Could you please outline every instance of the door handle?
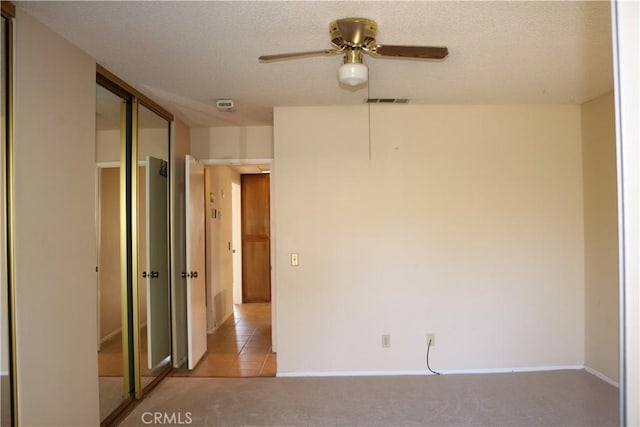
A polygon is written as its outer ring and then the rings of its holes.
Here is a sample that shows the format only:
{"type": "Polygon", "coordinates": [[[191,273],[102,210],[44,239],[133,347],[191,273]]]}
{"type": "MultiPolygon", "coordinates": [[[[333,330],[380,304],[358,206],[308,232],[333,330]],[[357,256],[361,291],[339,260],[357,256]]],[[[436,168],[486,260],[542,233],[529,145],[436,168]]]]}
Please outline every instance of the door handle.
{"type": "Polygon", "coordinates": [[[159,272],[155,271],[153,271],[150,273],[150,277],[153,278],[158,278],[159,276],[159,272]]]}
{"type": "Polygon", "coordinates": [[[198,272],[182,272],[181,274],[182,278],[197,278],[198,276],[198,272]]]}
{"type": "Polygon", "coordinates": [[[142,277],[145,278],[150,277],[146,271],[145,270],[142,274],[142,277]]]}

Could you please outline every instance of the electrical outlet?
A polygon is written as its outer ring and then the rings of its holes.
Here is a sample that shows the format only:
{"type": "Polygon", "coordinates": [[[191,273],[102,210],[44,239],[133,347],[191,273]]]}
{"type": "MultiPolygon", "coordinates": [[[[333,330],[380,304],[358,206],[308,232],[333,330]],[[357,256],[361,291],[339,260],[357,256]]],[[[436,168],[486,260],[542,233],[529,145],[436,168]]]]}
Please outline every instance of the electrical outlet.
{"type": "Polygon", "coordinates": [[[291,266],[298,266],[299,264],[299,257],[298,253],[291,253],[291,257],[290,255],[291,261],[291,266]]]}
{"type": "Polygon", "coordinates": [[[427,346],[435,347],[435,334],[431,333],[427,334],[427,340],[426,338],[427,346]]]}
{"type": "Polygon", "coordinates": [[[382,348],[389,348],[390,346],[390,335],[386,334],[385,334],[383,335],[382,336],[382,348]]]}

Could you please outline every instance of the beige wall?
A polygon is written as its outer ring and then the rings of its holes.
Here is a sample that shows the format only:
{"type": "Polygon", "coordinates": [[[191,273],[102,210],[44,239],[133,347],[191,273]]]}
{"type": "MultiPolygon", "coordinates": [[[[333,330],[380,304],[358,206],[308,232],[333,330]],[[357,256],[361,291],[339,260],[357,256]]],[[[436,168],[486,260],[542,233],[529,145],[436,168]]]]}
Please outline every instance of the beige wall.
{"type": "Polygon", "coordinates": [[[96,307],[95,177],[95,64],[90,57],[17,8],[16,29],[15,134],[15,185],[16,289],[19,420],[23,426],[66,425],[99,425],[99,415],[96,345],[97,340],[96,307]]]}
{"type": "Polygon", "coordinates": [[[122,324],[121,301],[120,238],[120,168],[101,168],[100,173],[100,219],[99,280],[100,338],[101,342],[113,336],[121,331],[122,324]]]}
{"type": "Polygon", "coordinates": [[[240,174],[228,166],[206,166],[208,180],[207,185],[206,209],[207,255],[207,293],[209,300],[207,304],[208,314],[207,312],[208,329],[211,331],[218,327],[227,317],[233,313],[233,253],[230,247],[232,240],[232,182],[240,182],[240,174]],[[223,313],[215,313],[215,306],[213,298],[223,290],[226,291],[226,295],[223,313]],[[212,210],[216,210],[216,217],[213,218],[212,210]]]}
{"type": "MultiPolygon", "coordinates": [[[[138,134],[139,144],[139,160],[144,160],[147,155],[162,159],[167,160],[167,149],[166,145],[167,137],[167,128],[159,129],[140,129],[138,134]]],[[[109,163],[120,161],[120,130],[100,130],[96,132],[96,162],[100,163],[105,162],[109,163]]]]}
{"type": "Polygon", "coordinates": [[[107,162],[120,162],[120,151],[121,137],[119,129],[111,130],[112,129],[96,130],[96,163],[107,162]]]}
{"type": "Polygon", "coordinates": [[[186,287],[186,279],[182,278],[181,273],[186,271],[185,203],[185,158],[190,150],[189,128],[177,118],[172,129],[173,136],[172,141],[170,167],[171,192],[170,192],[172,239],[171,253],[172,263],[172,349],[174,366],[178,366],[186,360],[187,354],[186,287]]]}
{"type": "Polygon", "coordinates": [[[501,106],[371,106],[371,161],[369,155],[367,107],[276,108],[274,126],[274,172],[277,288],[278,372],[425,371],[426,333],[435,333],[437,345],[431,354],[431,367],[447,371],[584,365],[584,258],[580,107],[573,105],[501,106]],[[289,253],[299,252],[300,267],[289,267],[289,253]],[[391,349],[381,349],[381,334],[391,334],[391,349]]]}
{"type": "MultiPolygon", "coordinates": [[[[119,168],[101,168],[100,207],[101,211],[100,220],[100,241],[99,258],[100,292],[99,296],[100,306],[100,340],[104,341],[121,331],[122,323],[121,300],[120,239],[120,189],[119,168]]],[[[138,263],[141,271],[147,271],[146,228],[146,170],[145,166],[140,166],[138,180],[138,263]]],[[[140,279],[138,293],[140,321],[141,327],[147,324],[147,285],[146,280],[140,279]]]]}
{"type": "Polygon", "coordinates": [[[198,159],[273,159],[273,127],[269,126],[250,126],[248,127],[228,127],[206,128],[194,128],[190,130],[191,138],[191,154],[198,159]]]}
{"type": "MultiPolygon", "coordinates": [[[[121,331],[122,323],[121,302],[120,237],[120,189],[119,168],[101,168],[100,204],[100,243],[99,258],[100,292],[99,296],[100,306],[100,340],[104,341],[121,331]]],[[[141,270],[146,271],[147,252],[146,247],[146,168],[142,165],[139,169],[138,196],[138,263],[141,270]]],[[[147,287],[146,280],[140,279],[138,294],[140,319],[141,327],[147,324],[147,287]]]]}
{"type": "Polygon", "coordinates": [[[618,265],[616,145],[615,132],[615,114],[613,93],[609,93],[582,105],[582,138],[584,193],[585,249],[585,365],[614,382],[618,382],[619,348],[618,326],[619,318],[618,265]]]}

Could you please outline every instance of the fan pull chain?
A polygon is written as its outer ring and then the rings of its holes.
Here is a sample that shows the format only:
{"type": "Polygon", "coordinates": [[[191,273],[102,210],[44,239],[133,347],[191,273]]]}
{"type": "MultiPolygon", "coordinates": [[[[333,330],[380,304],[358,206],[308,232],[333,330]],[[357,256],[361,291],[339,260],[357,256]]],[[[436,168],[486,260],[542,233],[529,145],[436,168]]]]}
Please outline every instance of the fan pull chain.
{"type": "Polygon", "coordinates": [[[367,97],[368,115],[368,149],[369,163],[372,159],[372,153],[371,132],[371,104],[368,100],[371,99],[370,92],[370,88],[371,82],[369,74],[369,69],[367,66],[367,97]]]}

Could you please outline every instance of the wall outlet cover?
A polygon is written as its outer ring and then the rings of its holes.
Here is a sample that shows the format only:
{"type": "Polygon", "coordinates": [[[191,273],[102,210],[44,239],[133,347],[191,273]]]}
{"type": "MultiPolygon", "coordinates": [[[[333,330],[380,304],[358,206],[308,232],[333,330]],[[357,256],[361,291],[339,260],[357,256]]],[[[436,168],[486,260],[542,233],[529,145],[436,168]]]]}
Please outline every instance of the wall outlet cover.
{"type": "Polygon", "coordinates": [[[435,334],[431,333],[430,332],[427,336],[426,340],[427,346],[429,346],[429,342],[431,347],[435,347],[435,334]]]}

